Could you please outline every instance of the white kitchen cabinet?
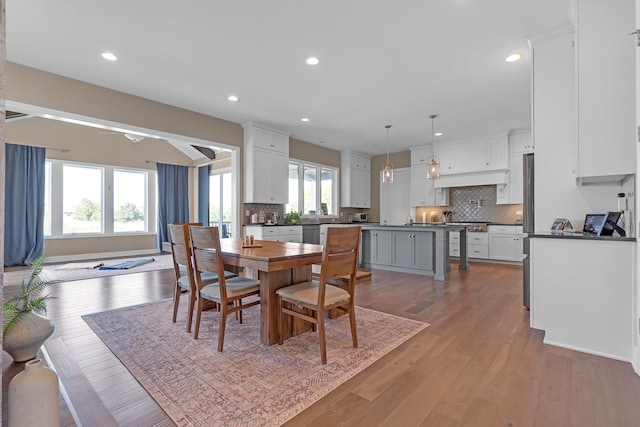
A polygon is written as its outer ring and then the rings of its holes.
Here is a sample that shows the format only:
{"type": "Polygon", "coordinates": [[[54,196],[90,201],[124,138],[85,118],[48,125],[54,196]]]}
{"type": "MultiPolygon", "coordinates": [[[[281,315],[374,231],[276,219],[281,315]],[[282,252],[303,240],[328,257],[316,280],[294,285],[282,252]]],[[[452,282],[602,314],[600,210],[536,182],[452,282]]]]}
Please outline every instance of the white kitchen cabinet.
{"type": "Polygon", "coordinates": [[[445,143],[438,143],[434,144],[434,154],[439,159],[441,166],[441,175],[460,174],[476,172],[499,171],[508,169],[508,139],[506,135],[495,136],[464,141],[460,141],[445,143]]]}
{"type": "Polygon", "coordinates": [[[369,156],[349,151],[341,151],[341,207],[371,208],[371,160],[369,156]]]}
{"type": "Polygon", "coordinates": [[[517,226],[505,225],[503,226],[493,225],[488,226],[489,244],[489,259],[495,260],[514,261],[522,261],[523,257],[523,245],[522,240],[524,236],[522,226],[517,226]]]}
{"type": "Polygon", "coordinates": [[[518,131],[520,132],[515,132],[509,135],[509,154],[518,153],[529,153],[534,152],[534,147],[531,132],[529,131],[518,131]]]}
{"type": "Polygon", "coordinates": [[[291,242],[302,243],[302,232],[303,230],[301,225],[272,226],[248,225],[244,229],[244,235],[253,235],[255,240],[262,240],[286,242],[291,242]]]}
{"type": "Polygon", "coordinates": [[[289,135],[285,133],[263,127],[254,123],[250,122],[243,125],[244,130],[245,162],[245,203],[254,203],[283,204],[288,203],[288,164],[289,158],[288,153],[289,135]]]}
{"type": "Polygon", "coordinates": [[[468,254],[469,258],[485,259],[489,259],[489,250],[488,246],[489,244],[488,233],[484,232],[467,232],[468,246],[468,254]]]}
{"type": "Polygon", "coordinates": [[[578,157],[580,182],[617,181],[629,174],[634,174],[636,170],[636,139],[635,94],[633,90],[637,71],[635,61],[636,37],[628,34],[636,29],[634,0],[618,0],[611,2],[604,2],[600,0],[578,0],[577,5],[577,48],[578,66],[577,70],[578,106],[578,138],[579,144],[578,157]]]}
{"type": "Polygon", "coordinates": [[[365,264],[390,265],[392,264],[393,249],[392,232],[384,230],[363,230],[362,235],[362,259],[365,264]]]}
{"type": "Polygon", "coordinates": [[[433,150],[430,146],[429,148],[423,148],[411,149],[411,207],[426,206],[449,206],[449,188],[434,188],[434,180],[427,179],[427,166],[432,157],[433,150]]]}

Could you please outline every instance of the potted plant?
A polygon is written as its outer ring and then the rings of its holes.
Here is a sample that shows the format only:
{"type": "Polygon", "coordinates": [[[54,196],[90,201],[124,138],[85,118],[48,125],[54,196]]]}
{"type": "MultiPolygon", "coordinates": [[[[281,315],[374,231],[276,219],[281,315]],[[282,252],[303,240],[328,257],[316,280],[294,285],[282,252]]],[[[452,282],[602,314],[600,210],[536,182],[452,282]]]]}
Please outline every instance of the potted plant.
{"type": "Polygon", "coordinates": [[[297,213],[299,212],[291,211],[286,215],[285,220],[288,224],[296,224],[300,222],[300,215],[297,213]]]}
{"type": "Polygon", "coordinates": [[[39,275],[43,268],[44,260],[41,256],[33,262],[31,272],[27,279],[23,280],[19,294],[3,302],[3,349],[13,357],[14,361],[19,362],[30,360],[35,358],[40,347],[44,342],[54,331],[54,325],[51,320],[39,314],[46,311],[47,300],[51,297],[43,292],[54,282],[40,280],[39,275]]]}

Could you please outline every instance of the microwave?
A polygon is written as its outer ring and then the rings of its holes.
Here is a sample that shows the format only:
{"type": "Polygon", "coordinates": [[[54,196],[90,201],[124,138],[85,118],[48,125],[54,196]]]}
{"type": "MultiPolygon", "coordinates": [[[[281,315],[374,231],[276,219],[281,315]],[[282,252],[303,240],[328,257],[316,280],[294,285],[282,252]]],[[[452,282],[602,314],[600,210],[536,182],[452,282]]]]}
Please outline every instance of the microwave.
{"type": "Polygon", "coordinates": [[[354,213],[352,217],[352,221],[355,222],[368,222],[368,214],[366,213],[354,213]]]}

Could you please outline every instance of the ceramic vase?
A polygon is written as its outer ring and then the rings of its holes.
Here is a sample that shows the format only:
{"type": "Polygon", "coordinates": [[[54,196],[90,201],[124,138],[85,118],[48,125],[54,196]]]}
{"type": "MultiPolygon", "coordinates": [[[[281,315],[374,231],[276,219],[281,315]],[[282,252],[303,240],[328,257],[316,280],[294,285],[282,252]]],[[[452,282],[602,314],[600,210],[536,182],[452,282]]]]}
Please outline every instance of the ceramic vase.
{"type": "Polygon", "coordinates": [[[32,426],[45,427],[60,427],[58,376],[54,371],[42,365],[40,359],[36,359],[26,362],[24,370],[16,375],[9,384],[8,393],[8,427],[28,427],[32,426]]]}
{"type": "Polygon", "coordinates": [[[38,350],[44,342],[54,331],[54,325],[51,320],[35,313],[31,312],[25,315],[21,320],[7,335],[4,339],[3,348],[17,362],[22,362],[36,358],[38,350]]]}

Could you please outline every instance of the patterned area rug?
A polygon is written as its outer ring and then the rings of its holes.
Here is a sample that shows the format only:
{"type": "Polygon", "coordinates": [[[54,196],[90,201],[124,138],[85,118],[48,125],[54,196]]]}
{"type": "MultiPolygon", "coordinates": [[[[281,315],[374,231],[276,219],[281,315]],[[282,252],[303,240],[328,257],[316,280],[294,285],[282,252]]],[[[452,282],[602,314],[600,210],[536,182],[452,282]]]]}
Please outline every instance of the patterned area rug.
{"type": "Polygon", "coordinates": [[[348,316],[327,321],[327,344],[328,364],[323,366],[320,361],[317,333],[307,332],[287,340],[283,345],[268,346],[261,344],[259,337],[259,305],[243,312],[243,324],[237,323],[230,315],[228,319],[223,353],[217,352],[218,312],[210,311],[204,312],[198,341],[185,331],[186,304],[182,303],[177,324],[171,322],[172,300],[163,301],[84,316],[82,317],[173,420],[180,426],[277,426],[287,421],[417,333],[426,328],[428,324],[358,307],[356,313],[359,347],[352,348],[348,316]]]}
{"type": "Polygon", "coordinates": [[[128,269],[120,270],[99,270],[99,267],[104,266],[108,267],[117,265],[126,261],[130,261],[149,257],[123,258],[64,264],[45,265],[40,275],[43,280],[58,281],[64,282],[94,278],[134,273],[173,268],[172,255],[156,255],[152,257],[154,261],[128,269]]]}

